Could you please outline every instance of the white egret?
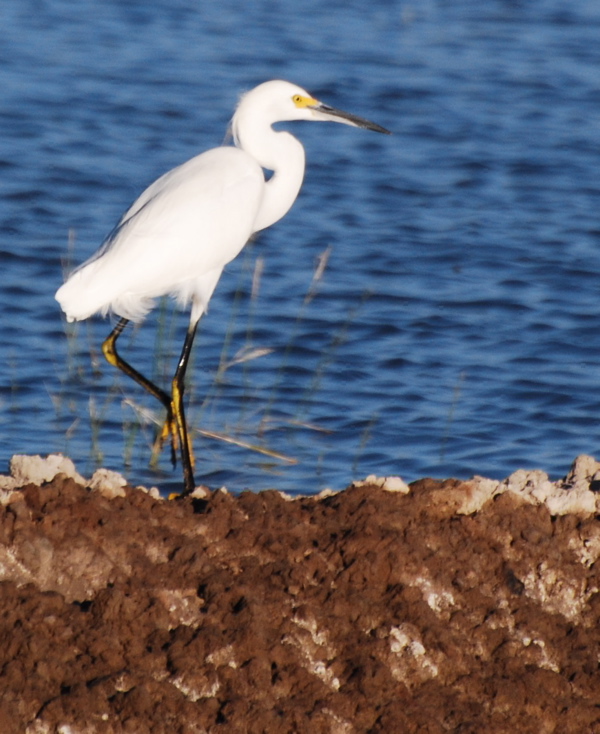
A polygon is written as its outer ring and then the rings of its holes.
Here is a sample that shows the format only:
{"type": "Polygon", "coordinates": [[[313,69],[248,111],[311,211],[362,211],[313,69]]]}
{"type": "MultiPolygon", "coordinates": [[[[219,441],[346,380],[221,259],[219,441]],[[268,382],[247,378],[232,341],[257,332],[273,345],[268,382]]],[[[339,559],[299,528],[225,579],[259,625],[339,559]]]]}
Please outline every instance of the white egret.
{"type": "Polygon", "coordinates": [[[299,193],[305,169],[305,154],[302,144],[288,132],[273,130],[272,123],[297,120],[338,122],[383,133],[390,133],[380,126],[358,117],[323,104],[303,89],[286,81],[275,80],[261,84],[243,96],[234,114],[231,125],[235,146],[222,146],[207,151],[164,174],[146,189],[126,212],[99,250],[86,262],[75,270],[57,292],[56,297],[69,321],[86,319],[94,314],[114,313],[121,318],[101,347],[107,360],[132,378],[161,402],[167,410],[165,423],[158,439],[160,445],[167,436],[171,436],[171,457],[174,464],[179,444],[184,475],[184,495],[194,490],[192,459],[183,406],[184,377],[198,322],[205,311],[225,265],[236,257],[253,234],[274,224],[288,212],[299,193]],[[167,294],[176,298],[180,306],[191,305],[191,317],[179,362],[172,383],[171,395],[150,381],[119,356],[115,344],[129,320],[140,322],[151,308],[155,299],[167,294]],[[265,179],[264,169],[273,173],[265,179]]]}

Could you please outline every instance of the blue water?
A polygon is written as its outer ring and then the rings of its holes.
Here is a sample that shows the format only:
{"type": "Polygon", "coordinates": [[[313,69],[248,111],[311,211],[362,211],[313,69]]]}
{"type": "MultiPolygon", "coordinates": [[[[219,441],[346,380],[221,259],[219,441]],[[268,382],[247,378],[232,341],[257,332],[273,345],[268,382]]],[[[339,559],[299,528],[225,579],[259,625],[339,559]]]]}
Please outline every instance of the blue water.
{"type": "MultiPolygon", "coordinates": [[[[196,435],[197,479],[234,490],[273,487],[307,494],[370,474],[504,477],[518,468],[540,468],[560,477],[579,452],[598,454],[600,425],[600,3],[588,0],[403,2],[221,2],[212,4],[181,1],[5,0],[0,8],[0,345],[0,465],[14,453],[67,452],[88,475],[98,463],[125,473],[130,480],[176,490],[181,479],[164,454],[156,471],[149,467],[153,429],[138,416],[160,410],[141,390],[104,363],[99,348],[111,324],[98,318],[68,329],[53,297],[66,269],[90,256],[134,197],[159,174],[201,151],[221,143],[238,94],[269,77],[297,82],[330,104],[369,118],[395,131],[392,138],[339,125],[291,124],[307,149],[308,169],[300,198],[288,216],[252,244],[224,274],[198,335],[189,391],[191,424],[277,451],[298,462],[292,465],[225,442],[196,435]],[[270,348],[270,353],[217,372],[239,349],[270,348]],[[330,254],[322,277],[311,286],[316,263],[324,251],[330,254]],[[250,296],[257,259],[263,268],[258,295],[250,296]]],[[[167,385],[188,319],[166,304],[120,344],[133,364],[167,385]]]]}

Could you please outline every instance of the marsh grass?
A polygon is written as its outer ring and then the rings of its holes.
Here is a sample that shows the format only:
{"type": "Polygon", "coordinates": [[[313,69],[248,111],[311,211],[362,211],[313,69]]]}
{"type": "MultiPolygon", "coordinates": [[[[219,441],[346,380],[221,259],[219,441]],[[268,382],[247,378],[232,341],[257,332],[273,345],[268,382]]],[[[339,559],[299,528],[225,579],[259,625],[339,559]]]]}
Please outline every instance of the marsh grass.
{"type": "MultiPolygon", "coordinates": [[[[292,323],[286,346],[278,349],[271,345],[255,343],[255,325],[259,306],[264,259],[246,253],[239,274],[217,366],[206,389],[198,385],[208,373],[193,368],[200,348],[196,345],[191,358],[186,385],[186,412],[192,435],[213,441],[233,444],[246,451],[263,455],[265,471],[273,472],[279,464],[294,464],[298,457],[273,450],[265,438],[272,431],[328,433],[326,429],[310,421],[310,407],[320,388],[323,377],[334,361],[336,351],[343,342],[360,306],[352,310],[345,321],[333,335],[319,359],[310,382],[296,401],[281,399],[292,353],[308,310],[319,295],[319,287],[324,276],[332,250],[329,246],[318,258],[308,290],[292,323]],[[256,384],[252,364],[266,357],[273,359],[278,354],[269,388],[256,384]],[[236,410],[221,409],[222,404],[231,402],[230,390],[232,382],[236,382],[236,410]],[[227,377],[231,371],[235,373],[233,380],[227,377]],[[243,343],[238,347],[241,333],[243,343]]],[[[62,390],[52,398],[59,421],[63,426],[67,445],[88,421],[90,434],[90,461],[95,468],[102,463],[105,453],[102,447],[108,433],[114,432],[116,404],[121,406],[122,459],[125,466],[130,468],[138,454],[150,465],[155,436],[164,419],[164,410],[119,371],[105,364],[95,326],[89,321],[65,325],[67,348],[66,372],[61,375],[62,390]],[[85,395],[87,399],[87,415],[81,415],[81,406],[85,395]],[[111,382],[106,389],[107,374],[111,382]]],[[[175,362],[179,357],[181,324],[179,311],[165,297],[156,310],[151,364],[142,365],[156,383],[169,389],[175,362]]],[[[122,353],[138,369],[137,354],[143,351],[136,343],[138,328],[134,326],[122,338],[122,353]]],[[[73,249],[71,237],[64,268],[68,271],[73,249]]],[[[201,344],[203,334],[200,327],[198,336],[201,344]]],[[[154,471],[161,471],[158,464],[152,467],[154,471]]],[[[165,445],[162,456],[169,453],[165,445]]]]}
{"type": "Polygon", "coordinates": [[[463,385],[467,375],[465,371],[459,372],[459,374],[454,386],[452,398],[447,417],[444,431],[441,442],[439,459],[439,463],[442,464],[445,460],[447,444],[451,436],[452,427],[455,415],[456,409],[460,401],[463,385]]]}

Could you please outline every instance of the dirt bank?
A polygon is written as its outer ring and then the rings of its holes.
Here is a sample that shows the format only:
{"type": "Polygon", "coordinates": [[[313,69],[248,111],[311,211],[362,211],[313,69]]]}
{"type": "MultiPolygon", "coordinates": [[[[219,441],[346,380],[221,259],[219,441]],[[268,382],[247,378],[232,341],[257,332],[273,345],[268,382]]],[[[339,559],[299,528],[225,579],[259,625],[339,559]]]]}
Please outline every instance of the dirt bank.
{"type": "Polygon", "coordinates": [[[57,458],[28,467],[17,459],[3,485],[0,512],[0,733],[106,734],[116,732],[327,734],[440,732],[534,734],[600,732],[600,524],[597,519],[600,464],[582,456],[562,483],[551,483],[543,473],[517,473],[504,483],[478,479],[469,482],[422,480],[407,487],[401,480],[372,478],[333,495],[292,500],[274,492],[233,496],[220,490],[192,499],[168,501],[104,475],[87,482],[57,458]]]}

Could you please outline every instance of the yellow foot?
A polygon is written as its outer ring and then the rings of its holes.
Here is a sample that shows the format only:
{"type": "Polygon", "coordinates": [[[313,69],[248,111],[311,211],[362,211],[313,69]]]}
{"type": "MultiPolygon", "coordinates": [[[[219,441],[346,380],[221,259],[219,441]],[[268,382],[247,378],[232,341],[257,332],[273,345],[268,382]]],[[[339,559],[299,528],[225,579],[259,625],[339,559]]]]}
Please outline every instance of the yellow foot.
{"type": "Polygon", "coordinates": [[[153,445],[151,457],[151,466],[156,466],[160,454],[167,439],[170,439],[171,449],[171,462],[174,467],[177,461],[177,456],[179,445],[178,433],[176,423],[172,417],[167,416],[161,430],[158,434],[153,445]]]}
{"type": "Polygon", "coordinates": [[[189,432],[189,428],[187,428],[188,443],[189,447],[190,460],[192,469],[195,468],[195,458],[193,448],[193,442],[189,432]]]}
{"type": "MultiPolygon", "coordinates": [[[[151,466],[156,466],[158,462],[158,458],[167,439],[170,439],[171,449],[171,463],[175,468],[177,461],[177,456],[179,448],[179,436],[175,419],[173,417],[167,416],[161,430],[158,434],[153,445],[150,462],[151,466]]],[[[192,442],[189,441],[190,459],[193,468],[195,465],[195,458],[194,456],[192,442]]]]}

